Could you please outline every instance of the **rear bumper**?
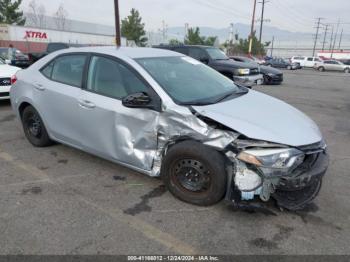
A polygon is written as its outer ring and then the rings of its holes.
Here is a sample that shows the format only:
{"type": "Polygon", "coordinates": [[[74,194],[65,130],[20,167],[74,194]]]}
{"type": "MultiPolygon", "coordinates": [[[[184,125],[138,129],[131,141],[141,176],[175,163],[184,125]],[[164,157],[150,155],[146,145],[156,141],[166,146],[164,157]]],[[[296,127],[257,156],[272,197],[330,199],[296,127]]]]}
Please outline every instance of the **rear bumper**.
{"type": "Polygon", "coordinates": [[[234,76],[233,78],[234,82],[235,82],[241,85],[250,87],[258,85],[262,85],[263,83],[263,76],[262,74],[258,74],[256,75],[238,76],[234,76]]]}

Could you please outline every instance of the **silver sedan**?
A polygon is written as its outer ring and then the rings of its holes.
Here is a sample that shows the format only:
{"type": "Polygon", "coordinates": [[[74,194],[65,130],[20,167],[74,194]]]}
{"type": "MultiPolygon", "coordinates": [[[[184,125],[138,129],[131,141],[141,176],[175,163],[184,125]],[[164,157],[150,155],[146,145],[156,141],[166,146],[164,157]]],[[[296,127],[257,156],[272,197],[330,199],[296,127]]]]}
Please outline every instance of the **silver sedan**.
{"type": "Polygon", "coordinates": [[[100,47],[62,50],[49,55],[27,69],[17,73],[10,95],[13,108],[23,125],[24,132],[28,140],[36,147],[50,146],[55,141],[77,148],[128,167],[151,176],[161,176],[168,189],[179,199],[198,205],[211,205],[225,198],[236,204],[258,197],[265,202],[274,197],[280,206],[290,209],[300,209],[314,199],[320,190],[322,178],[328,167],[328,156],[323,138],[315,123],[298,110],[281,101],[258,92],[235,85],[233,81],[198,61],[178,53],[159,49],[100,47]]]}

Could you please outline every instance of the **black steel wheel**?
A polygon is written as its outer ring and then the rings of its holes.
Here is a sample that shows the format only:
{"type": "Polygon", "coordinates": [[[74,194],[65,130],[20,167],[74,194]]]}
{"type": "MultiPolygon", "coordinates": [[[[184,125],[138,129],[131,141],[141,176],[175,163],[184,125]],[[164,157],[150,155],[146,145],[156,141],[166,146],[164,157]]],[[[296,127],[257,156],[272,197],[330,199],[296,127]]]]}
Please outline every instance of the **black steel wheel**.
{"type": "Polygon", "coordinates": [[[37,147],[43,147],[48,146],[52,144],[52,142],[49,137],[43,122],[38,112],[31,106],[27,106],[24,110],[22,114],[22,123],[25,135],[29,142],[33,145],[37,147]]]}
{"type": "Polygon", "coordinates": [[[171,193],[178,198],[186,202],[198,205],[205,206],[211,205],[216,203],[222,199],[226,191],[227,176],[224,157],[218,152],[211,148],[206,146],[201,143],[193,141],[186,141],[175,145],[170,148],[163,160],[161,174],[161,176],[165,184],[171,193]]]}

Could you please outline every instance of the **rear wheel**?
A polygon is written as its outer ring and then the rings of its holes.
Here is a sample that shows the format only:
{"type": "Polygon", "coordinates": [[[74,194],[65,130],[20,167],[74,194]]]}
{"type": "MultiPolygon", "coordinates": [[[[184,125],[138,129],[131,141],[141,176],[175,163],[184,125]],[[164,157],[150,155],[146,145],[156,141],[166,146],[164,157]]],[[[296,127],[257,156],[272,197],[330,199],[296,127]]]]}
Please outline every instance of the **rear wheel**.
{"type": "Polygon", "coordinates": [[[53,144],[52,140],[50,140],[47,131],[41,118],[38,112],[31,106],[27,106],[24,110],[22,114],[22,123],[25,135],[29,142],[33,145],[37,147],[44,147],[49,146],[53,144]]]}
{"type": "Polygon", "coordinates": [[[343,71],[346,73],[350,73],[350,68],[347,68],[343,71]]]}
{"type": "Polygon", "coordinates": [[[212,205],[218,202],[223,198],[226,191],[227,177],[224,158],[220,154],[220,153],[198,142],[190,141],[186,141],[175,145],[170,149],[164,158],[162,165],[161,175],[165,184],[171,193],[179,199],[192,204],[204,206],[212,205]]]}

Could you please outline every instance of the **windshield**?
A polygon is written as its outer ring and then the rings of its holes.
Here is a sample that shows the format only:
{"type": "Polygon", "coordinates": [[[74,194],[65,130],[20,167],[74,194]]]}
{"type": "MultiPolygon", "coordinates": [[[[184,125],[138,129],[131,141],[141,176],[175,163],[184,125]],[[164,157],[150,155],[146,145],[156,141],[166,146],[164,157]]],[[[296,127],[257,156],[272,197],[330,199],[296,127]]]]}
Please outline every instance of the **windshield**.
{"type": "Polygon", "coordinates": [[[230,95],[238,94],[242,93],[242,89],[235,85],[231,80],[205,65],[189,57],[159,57],[157,58],[147,58],[135,59],[139,64],[155,79],[176,103],[181,104],[195,105],[204,104],[210,104],[218,102],[230,95]]]}
{"type": "Polygon", "coordinates": [[[229,59],[224,52],[217,48],[206,48],[206,50],[211,59],[216,60],[227,60],[229,59]]]}

